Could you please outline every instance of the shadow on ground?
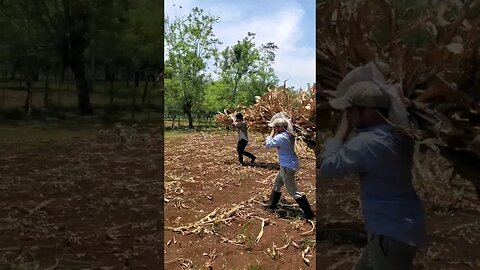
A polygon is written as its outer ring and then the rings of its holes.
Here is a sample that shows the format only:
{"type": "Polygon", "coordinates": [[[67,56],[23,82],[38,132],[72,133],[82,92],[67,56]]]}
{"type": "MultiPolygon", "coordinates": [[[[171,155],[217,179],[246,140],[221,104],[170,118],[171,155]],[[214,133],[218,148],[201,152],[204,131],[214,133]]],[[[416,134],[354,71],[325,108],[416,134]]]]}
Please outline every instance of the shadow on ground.
{"type": "Polygon", "coordinates": [[[303,218],[303,213],[301,209],[295,204],[284,203],[280,203],[275,211],[277,215],[281,218],[286,219],[292,219],[303,218]]]}
{"type": "Polygon", "coordinates": [[[273,170],[280,170],[280,167],[278,163],[274,163],[260,162],[257,162],[253,163],[247,163],[247,166],[250,166],[255,167],[268,169],[273,170]]]}
{"type": "MultiPolygon", "coordinates": [[[[253,163],[247,161],[243,163],[245,164],[245,166],[255,167],[258,168],[262,168],[272,170],[280,170],[280,167],[278,163],[259,162],[256,161],[253,163]]],[[[223,162],[226,165],[239,164],[239,161],[227,160],[223,162]]]]}
{"type": "Polygon", "coordinates": [[[327,241],[335,245],[351,244],[358,247],[362,247],[366,246],[367,242],[367,233],[363,228],[364,226],[362,224],[353,222],[331,222],[327,223],[321,222],[317,222],[316,235],[316,240],[321,242],[322,241],[327,241]]]}

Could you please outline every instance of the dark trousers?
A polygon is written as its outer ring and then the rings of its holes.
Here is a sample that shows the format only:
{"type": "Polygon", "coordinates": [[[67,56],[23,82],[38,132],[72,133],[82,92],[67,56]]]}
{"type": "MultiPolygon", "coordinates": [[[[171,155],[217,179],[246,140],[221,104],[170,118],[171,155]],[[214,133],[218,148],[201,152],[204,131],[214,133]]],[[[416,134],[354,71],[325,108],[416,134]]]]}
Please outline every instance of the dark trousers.
{"type": "Polygon", "coordinates": [[[356,265],[353,269],[356,270],[409,270],[413,269],[413,261],[418,248],[409,245],[387,236],[369,235],[368,243],[356,265]]]}
{"type": "Polygon", "coordinates": [[[242,165],[243,163],[243,155],[244,155],[252,159],[255,159],[255,157],[254,155],[250,153],[245,151],[245,149],[248,143],[248,141],[242,139],[238,141],[237,148],[238,155],[239,161],[242,165]]]}

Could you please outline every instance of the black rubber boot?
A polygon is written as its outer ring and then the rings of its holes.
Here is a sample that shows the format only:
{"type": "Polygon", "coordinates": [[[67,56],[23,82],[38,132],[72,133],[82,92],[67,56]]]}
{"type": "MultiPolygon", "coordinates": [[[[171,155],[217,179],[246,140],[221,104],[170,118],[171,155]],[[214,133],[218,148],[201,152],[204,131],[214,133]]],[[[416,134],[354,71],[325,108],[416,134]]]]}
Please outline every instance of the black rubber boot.
{"type": "Polygon", "coordinates": [[[305,195],[298,199],[296,199],[296,201],[304,213],[304,217],[307,219],[312,219],[316,216],[315,215],[311,209],[310,205],[306,196],[305,195]]]}
{"type": "Polygon", "coordinates": [[[269,201],[265,203],[262,203],[262,206],[266,208],[273,209],[275,209],[276,208],[281,196],[281,192],[277,192],[273,190],[272,190],[269,201]]]}

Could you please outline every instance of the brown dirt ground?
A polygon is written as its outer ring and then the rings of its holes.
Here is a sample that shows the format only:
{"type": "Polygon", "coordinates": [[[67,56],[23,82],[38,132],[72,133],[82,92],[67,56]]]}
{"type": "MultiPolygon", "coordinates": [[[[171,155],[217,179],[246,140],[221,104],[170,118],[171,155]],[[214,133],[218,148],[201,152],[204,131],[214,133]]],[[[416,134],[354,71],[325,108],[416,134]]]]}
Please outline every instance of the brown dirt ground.
{"type": "MultiPolygon", "coordinates": [[[[480,269],[480,203],[477,199],[472,184],[456,177],[451,185],[448,181],[451,171],[444,160],[436,156],[417,154],[417,164],[414,169],[414,182],[417,192],[423,201],[427,218],[427,231],[432,245],[418,255],[415,262],[415,269],[480,269]]],[[[317,269],[351,269],[360,255],[366,242],[366,235],[363,230],[364,226],[360,208],[358,192],[358,182],[356,178],[323,180],[317,184],[317,208],[320,204],[317,222],[317,269]]]]}
{"type": "MultiPolygon", "coordinates": [[[[196,133],[167,138],[165,142],[165,231],[164,239],[165,249],[165,269],[315,269],[315,235],[311,225],[298,217],[299,209],[294,200],[287,194],[280,210],[274,213],[262,209],[259,204],[262,199],[267,197],[270,191],[272,182],[277,172],[277,154],[275,150],[268,151],[263,148],[261,136],[250,134],[251,140],[246,150],[254,153],[257,157],[256,165],[242,167],[237,164],[236,143],[236,133],[216,132],[212,133],[196,133]],[[217,208],[223,213],[229,209],[233,209],[231,215],[225,214],[223,220],[213,221],[202,226],[184,228],[183,233],[171,229],[191,224],[199,221],[217,208]],[[256,239],[262,227],[262,219],[268,219],[263,235],[256,244],[256,239]],[[306,251],[310,265],[306,264],[302,257],[302,251],[306,251]],[[301,234],[310,231],[305,235],[301,234]]],[[[301,153],[301,169],[297,175],[297,181],[300,191],[305,192],[315,210],[315,158],[313,153],[301,153]]],[[[218,214],[212,218],[220,218],[218,214]]]]}
{"type": "Polygon", "coordinates": [[[2,142],[2,154],[0,158],[0,188],[2,195],[0,202],[0,269],[161,269],[161,225],[159,211],[161,191],[161,175],[158,163],[160,159],[158,130],[152,129],[137,130],[121,129],[93,130],[93,136],[79,137],[67,142],[51,141],[22,144],[11,142],[2,142]]]}

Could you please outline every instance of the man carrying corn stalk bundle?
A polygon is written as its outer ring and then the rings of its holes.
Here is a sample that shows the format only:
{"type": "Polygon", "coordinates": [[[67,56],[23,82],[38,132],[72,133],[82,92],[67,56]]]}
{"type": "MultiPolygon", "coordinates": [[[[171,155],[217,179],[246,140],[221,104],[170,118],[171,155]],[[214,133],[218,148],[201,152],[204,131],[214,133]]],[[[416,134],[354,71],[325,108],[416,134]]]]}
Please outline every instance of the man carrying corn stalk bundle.
{"type": "Polygon", "coordinates": [[[247,125],[246,124],[243,119],[243,114],[241,113],[237,113],[235,117],[235,119],[234,120],[232,115],[232,119],[234,122],[233,121],[232,127],[236,128],[238,132],[238,138],[237,149],[238,157],[240,165],[244,166],[243,155],[247,156],[251,159],[251,163],[254,163],[256,157],[252,154],[246,151],[245,150],[246,147],[248,143],[247,125]]]}
{"type": "Polygon", "coordinates": [[[353,174],[358,174],[360,178],[360,188],[363,214],[368,234],[368,243],[354,269],[372,269],[376,270],[385,269],[413,269],[413,260],[419,248],[424,247],[427,242],[423,206],[412,185],[412,168],[414,149],[414,141],[393,124],[388,115],[391,104],[391,97],[376,84],[369,81],[360,81],[350,85],[344,95],[330,100],[330,105],[336,109],[344,110],[343,116],[334,138],[326,140],[323,153],[320,159],[320,167],[318,173],[320,177],[333,178],[341,177],[353,174]],[[356,133],[351,139],[347,140],[354,127],[356,133]]]}
{"type": "Polygon", "coordinates": [[[275,179],[274,185],[268,202],[262,204],[262,206],[271,209],[275,209],[281,197],[281,189],[284,185],[287,191],[296,201],[304,213],[304,217],[307,219],[313,219],[315,216],[305,195],[298,191],[295,181],[295,174],[299,167],[299,161],[294,149],[295,140],[293,135],[288,130],[288,121],[282,118],[277,118],[268,124],[272,129],[270,136],[266,137],[265,147],[268,149],[277,148],[278,150],[280,169],[275,179]]]}

